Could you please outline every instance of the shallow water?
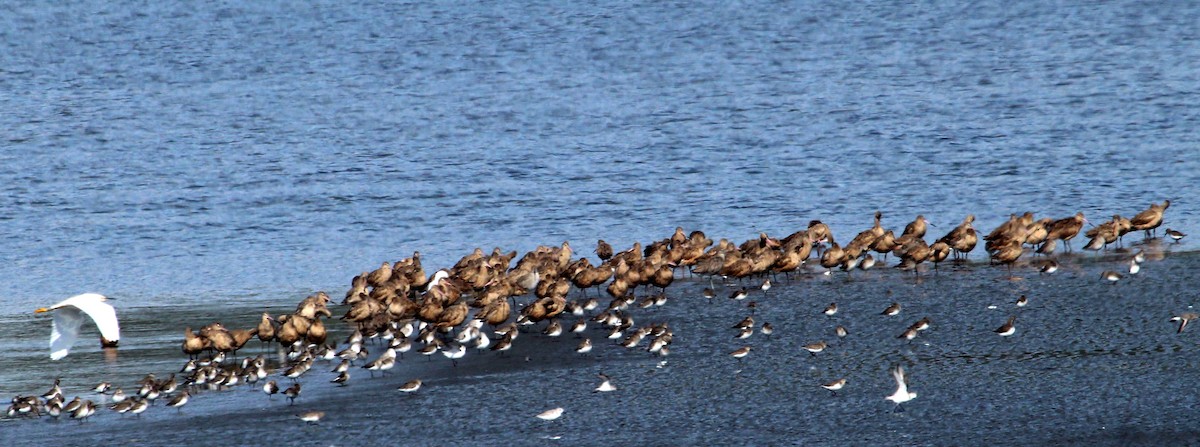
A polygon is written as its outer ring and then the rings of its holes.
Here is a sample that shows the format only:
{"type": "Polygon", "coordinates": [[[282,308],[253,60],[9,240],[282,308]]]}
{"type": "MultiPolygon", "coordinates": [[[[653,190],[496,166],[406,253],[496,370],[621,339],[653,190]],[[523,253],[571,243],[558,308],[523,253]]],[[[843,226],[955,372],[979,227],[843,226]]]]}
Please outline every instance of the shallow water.
{"type": "MultiPolygon", "coordinates": [[[[1189,4],[1059,5],[938,2],[926,5],[726,3],[644,4],[494,2],[482,5],[353,2],[126,5],[28,2],[0,4],[0,226],[7,236],[0,272],[0,396],[43,391],[57,374],[77,389],[103,377],[129,383],[147,372],[173,370],[182,325],[249,324],[261,311],[282,312],[316,289],[341,294],[354,274],[421,251],[429,267],[448,265],[477,246],[521,250],[568,241],[585,256],[599,237],[619,247],[666,237],[676,225],[741,242],[760,232],[787,234],[821,218],[842,238],[867,227],[876,209],[894,229],[924,213],[936,238],[972,212],[984,232],[1018,211],[1061,218],[1081,210],[1097,225],[1115,213],[1129,217],[1152,202],[1172,199],[1165,226],[1196,233],[1197,205],[1188,201],[1200,178],[1196,145],[1200,7],[1189,4]],[[85,290],[116,297],[124,332],[117,363],[109,364],[85,341],[63,362],[42,361],[49,322],[29,312],[85,290]]],[[[734,348],[723,328],[742,316],[735,306],[681,303],[698,295],[699,282],[675,286],[664,316],[680,333],[666,373],[640,354],[599,353],[595,359],[574,359],[567,342],[538,341],[498,363],[424,366],[449,395],[431,393],[374,411],[402,425],[356,416],[302,430],[336,443],[341,428],[454,442],[487,436],[523,443],[525,430],[544,430],[574,444],[660,436],[663,444],[743,443],[746,436],[768,443],[952,444],[962,433],[1013,444],[1195,438],[1186,409],[1196,394],[1173,383],[1186,382],[1191,346],[1163,320],[1186,307],[1195,245],[1187,238],[1133,284],[1104,288],[1094,277],[1119,263],[1081,257],[1060,276],[1009,283],[995,270],[977,266],[915,284],[896,272],[874,281],[802,280],[790,290],[801,305],[764,307],[780,329],[777,354],[754,353],[741,375],[723,354],[734,348]],[[798,346],[830,329],[807,308],[862,299],[871,318],[887,304],[888,290],[916,311],[923,304],[938,325],[919,350],[888,342],[897,330],[854,320],[842,322],[865,337],[840,367],[862,388],[835,399],[811,385],[834,368],[794,354],[798,346]],[[1006,315],[975,304],[1010,302],[1023,286],[1065,306],[1020,318],[1039,331],[1006,346],[989,333],[1006,315]],[[919,399],[900,416],[886,409],[887,365],[909,362],[919,399]],[[627,386],[605,406],[587,391],[600,368],[627,386]],[[562,397],[568,415],[552,425],[527,417],[549,406],[546,397],[562,397]],[[1112,394],[1092,395],[1095,383],[1119,385],[1112,394]],[[556,391],[527,392],[527,382],[556,391]]],[[[215,393],[189,404],[183,417],[156,410],[142,417],[172,427],[160,441],[183,440],[235,410],[282,422],[294,411],[242,393],[215,393]]],[[[99,436],[145,423],[107,415],[70,429],[99,436]]],[[[0,424],[0,437],[42,433],[64,426],[22,421],[0,424]]],[[[221,436],[247,440],[289,435],[234,423],[221,436]]],[[[332,390],[313,400],[341,409],[355,404],[332,390]]],[[[383,378],[376,399],[393,398],[383,378]]]]}

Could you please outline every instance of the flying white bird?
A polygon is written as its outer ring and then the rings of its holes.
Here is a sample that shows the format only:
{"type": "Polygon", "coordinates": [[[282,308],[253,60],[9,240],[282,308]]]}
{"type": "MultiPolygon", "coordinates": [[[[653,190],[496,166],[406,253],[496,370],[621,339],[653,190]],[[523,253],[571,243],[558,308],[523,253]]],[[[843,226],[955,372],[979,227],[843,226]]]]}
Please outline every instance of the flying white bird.
{"type": "Polygon", "coordinates": [[[76,340],[85,317],[90,317],[100,331],[102,347],[115,347],[120,339],[119,327],[115,309],[104,301],[108,299],[102,295],[94,293],[87,293],[71,297],[48,308],[38,308],[35,313],[54,311],[50,341],[50,359],[58,360],[68,355],[69,350],[76,340]]]}
{"type": "Polygon", "coordinates": [[[902,366],[898,366],[892,370],[892,374],[897,383],[897,390],[891,395],[884,399],[894,402],[899,409],[901,404],[917,397],[917,393],[913,392],[909,392],[906,382],[906,377],[902,366]]]}

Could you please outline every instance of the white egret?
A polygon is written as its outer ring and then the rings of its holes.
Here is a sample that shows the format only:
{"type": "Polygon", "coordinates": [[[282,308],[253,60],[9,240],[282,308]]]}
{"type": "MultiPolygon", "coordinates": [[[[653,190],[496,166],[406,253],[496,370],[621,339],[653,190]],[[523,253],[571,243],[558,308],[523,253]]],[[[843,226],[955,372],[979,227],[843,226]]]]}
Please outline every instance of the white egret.
{"type": "Polygon", "coordinates": [[[119,327],[115,309],[105,302],[109,299],[102,295],[94,293],[86,293],[71,297],[48,308],[38,308],[35,313],[54,311],[51,336],[50,340],[51,360],[58,360],[66,356],[77,338],[85,316],[90,317],[101,333],[101,347],[115,347],[120,339],[119,327]]]}

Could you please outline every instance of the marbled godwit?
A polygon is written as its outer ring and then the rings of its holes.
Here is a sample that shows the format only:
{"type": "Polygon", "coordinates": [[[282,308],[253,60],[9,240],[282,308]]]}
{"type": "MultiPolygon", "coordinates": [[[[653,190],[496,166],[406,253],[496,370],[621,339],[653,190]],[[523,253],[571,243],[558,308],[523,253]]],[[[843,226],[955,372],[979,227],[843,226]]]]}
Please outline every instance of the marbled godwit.
{"type": "Polygon", "coordinates": [[[1078,212],[1075,216],[1052,221],[1047,228],[1048,233],[1047,237],[1047,241],[1054,239],[1059,239],[1063,241],[1069,252],[1071,249],[1069,241],[1079,233],[1086,221],[1083,212],[1078,212]]]}
{"type": "Polygon", "coordinates": [[[939,240],[948,244],[954,251],[957,257],[967,257],[977,244],[978,239],[977,234],[973,226],[975,218],[974,214],[969,214],[962,222],[939,240]]]}
{"type": "Polygon", "coordinates": [[[827,269],[826,275],[827,274],[831,273],[832,268],[839,266],[845,261],[845,253],[839,245],[835,242],[831,242],[829,248],[822,253],[819,264],[827,269]]]}
{"type": "Polygon", "coordinates": [[[1145,232],[1147,238],[1152,237],[1157,227],[1160,226],[1163,220],[1164,211],[1170,206],[1170,200],[1165,200],[1161,205],[1152,203],[1148,209],[1138,213],[1134,218],[1130,220],[1131,230],[1140,230],[1145,232]]]}

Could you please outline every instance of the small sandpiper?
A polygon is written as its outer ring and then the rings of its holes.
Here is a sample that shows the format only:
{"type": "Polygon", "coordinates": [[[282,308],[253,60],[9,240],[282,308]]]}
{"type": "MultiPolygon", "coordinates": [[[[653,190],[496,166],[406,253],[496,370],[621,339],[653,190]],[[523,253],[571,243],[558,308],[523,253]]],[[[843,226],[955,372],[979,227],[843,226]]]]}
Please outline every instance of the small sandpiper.
{"type": "Polygon", "coordinates": [[[734,336],[734,338],[739,339],[745,339],[750,337],[754,333],[754,329],[751,327],[747,327],[740,330],[739,333],[734,336]]]}
{"type": "Polygon", "coordinates": [[[549,421],[555,420],[562,416],[564,410],[561,406],[553,409],[547,410],[536,415],[536,417],[542,420],[549,421]]]}
{"type": "Polygon", "coordinates": [[[744,287],[735,291],[730,294],[729,298],[735,300],[742,300],[748,297],[748,292],[744,287]]]}
{"type": "Polygon", "coordinates": [[[1145,262],[1146,259],[1145,256],[1144,250],[1139,249],[1138,252],[1136,252],[1132,258],[1133,262],[1140,263],[1138,264],[1145,262]]]}
{"type": "Polygon", "coordinates": [[[1131,275],[1137,275],[1140,271],[1140,264],[1135,260],[1131,260],[1129,264],[1128,273],[1131,275]]]}
{"type": "Polygon", "coordinates": [[[750,353],[752,347],[748,346],[743,347],[738,349],[730,353],[731,356],[739,360],[739,361],[750,353]]]}
{"type": "Polygon", "coordinates": [[[822,384],[821,387],[831,391],[833,396],[837,396],[837,391],[843,388],[848,381],[844,378],[839,379],[835,380],[822,384]]]}
{"type": "Polygon", "coordinates": [[[590,339],[584,338],[576,348],[575,351],[580,354],[584,354],[589,353],[592,349],[592,344],[590,339]]]}
{"type": "Polygon", "coordinates": [[[264,384],[261,390],[270,397],[269,398],[278,393],[279,393],[279,388],[276,381],[272,380],[264,384]]]}
{"type": "Polygon", "coordinates": [[[111,382],[100,382],[97,386],[93,388],[93,391],[100,394],[106,394],[111,388],[111,382]]]}
{"type": "Polygon", "coordinates": [[[773,334],[774,330],[773,325],[768,322],[764,322],[761,327],[760,330],[763,335],[769,336],[773,334]]]}
{"type": "Polygon", "coordinates": [[[1023,307],[1027,305],[1028,300],[1026,296],[1027,295],[1022,294],[1018,299],[1016,302],[1016,306],[1019,307],[1023,307]]]}
{"type": "Polygon", "coordinates": [[[898,302],[894,302],[884,310],[881,315],[889,316],[893,316],[898,314],[901,310],[901,306],[898,302]]]}
{"type": "Polygon", "coordinates": [[[552,320],[547,327],[543,330],[543,334],[552,337],[556,337],[560,336],[563,332],[563,328],[561,324],[556,320],[552,320]]]}
{"type": "Polygon", "coordinates": [[[167,404],[168,407],[173,407],[181,410],[181,407],[185,405],[189,400],[190,395],[188,391],[183,391],[183,392],[173,397],[167,404]]]}
{"type": "Polygon", "coordinates": [[[301,385],[298,383],[296,383],[291,386],[283,391],[283,393],[289,400],[289,405],[294,405],[294,400],[300,396],[301,392],[301,385]]]}
{"type": "Polygon", "coordinates": [[[1177,243],[1183,238],[1187,235],[1179,231],[1168,228],[1165,230],[1165,234],[1170,238],[1177,243]]]}
{"type": "Polygon", "coordinates": [[[345,386],[348,382],[350,377],[347,371],[344,371],[340,373],[339,372],[338,376],[331,380],[330,383],[334,383],[340,386],[345,386]]]}
{"type": "Polygon", "coordinates": [[[409,393],[415,392],[421,388],[423,382],[419,379],[414,379],[405,383],[397,389],[402,392],[409,393]]]}
{"type": "Polygon", "coordinates": [[[902,338],[906,340],[911,340],[915,338],[919,333],[918,329],[914,327],[910,326],[896,338],[902,338]]]}
{"type": "Polygon", "coordinates": [[[1108,281],[1114,283],[1123,278],[1119,273],[1112,271],[1105,271],[1101,273],[1101,278],[1108,281]]]}
{"type": "Polygon", "coordinates": [[[753,316],[747,316],[736,324],[732,326],[732,328],[739,329],[753,328],[755,325],[755,321],[753,316]]]}
{"type": "Polygon", "coordinates": [[[835,315],[838,311],[838,307],[836,302],[833,302],[828,305],[823,311],[825,315],[830,316],[835,315]]]}
{"type": "Polygon", "coordinates": [[[704,288],[702,293],[705,298],[707,298],[711,299],[716,297],[716,291],[711,288],[704,288]]]}
{"type": "Polygon", "coordinates": [[[296,415],[299,419],[309,424],[316,424],[324,417],[325,413],[320,411],[311,411],[296,415]]]}
{"type": "Polygon", "coordinates": [[[814,356],[818,353],[823,351],[827,347],[827,343],[823,341],[818,341],[818,342],[807,344],[803,346],[804,349],[810,352],[811,355],[814,356]]]}
{"type": "Polygon", "coordinates": [[[1043,274],[1050,274],[1054,273],[1059,269],[1059,265],[1056,261],[1052,260],[1047,260],[1042,263],[1038,271],[1043,274]]]}
{"type": "Polygon", "coordinates": [[[994,332],[1003,337],[1009,336],[1015,333],[1015,323],[1016,315],[1010,317],[1005,324],[994,330],[994,332]]]}
{"type": "Polygon", "coordinates": [[[770,280],[770,278],[766,278],[760,287],[760,288],[764,293],[764,295],[769,295],[768,291],[769,291],[772,286],[772,284],[770,280]]]}
{"type": "Polygon", "coordinates": [[[835,332],[838,337],[841,338],[847,337],[848,333],[847,329],[843,326],[840,325],[835,328],[835,332]]]}

